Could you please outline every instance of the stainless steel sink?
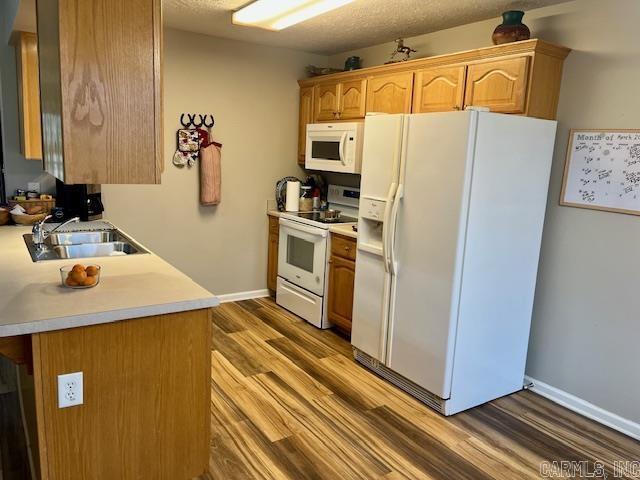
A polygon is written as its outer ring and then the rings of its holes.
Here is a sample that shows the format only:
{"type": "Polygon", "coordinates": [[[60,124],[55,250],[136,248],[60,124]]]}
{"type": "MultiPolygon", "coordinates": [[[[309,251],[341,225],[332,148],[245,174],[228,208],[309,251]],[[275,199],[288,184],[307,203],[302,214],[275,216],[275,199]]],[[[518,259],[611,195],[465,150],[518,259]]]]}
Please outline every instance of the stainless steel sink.
{"type": "Polygon", "coordinates": [[[31,234],[23,235],[27,247],[33,261],[35,262],[48,260],[75,259],[114,256],[123,256],[149,253],[145,249],[118,230],[111,230],[107,231],[83,231],[59,233],[55,233],[46,239],[43,247],[38,247],[34,242],[31,234]]]}
{"type": "Polygon", "coordinates": [[[139,253],[137,248],[130,243],[119,241],[95,243],[89,243],[73,245],[55,246],[52,249],[58,254],[59,258],[82,258],[99,257],[121,255],[127,255],[139,253]]]}
{"type": "Polygon", "coordinates": [[[118,240],[118,236],[116,231],[83,231],[81,232],[55,233],[49,236],[49,241],[52,246],[63,245],[69,245],[90,244],[99,243],[114,242],[118,240]]]}

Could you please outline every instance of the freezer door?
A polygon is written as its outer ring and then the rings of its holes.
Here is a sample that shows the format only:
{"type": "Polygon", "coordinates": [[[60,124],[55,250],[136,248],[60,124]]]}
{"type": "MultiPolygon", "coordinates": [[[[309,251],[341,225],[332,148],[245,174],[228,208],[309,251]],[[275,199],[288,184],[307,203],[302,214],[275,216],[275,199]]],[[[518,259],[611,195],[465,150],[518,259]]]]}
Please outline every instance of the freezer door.
{"type": "Polygon", "coordinates": [[[367,197],[382,200],[386,200],[391,182],[397,182],[403,123],[405,115],[399,114],[397,115],[373,115],[365,117],[363,154],[360,191],[361,197],[367,197]]]}
{"type": "Polygon", "coordinates": [[[395,229],[392,244],[397,267],[392,282],[389,331],[387,350],[387,366],[398,373],[444,399],[450,396],[453,359],[465,234],[477,118],[477,112],[449,112],[411,115],[406,120],[408,130],[400,184],[402,195],[396,208],[395,229]]]}
{"type": "Polygon", "coordinates": [[[351,338],[352,345],[378,360],[383,361],[383,344],[386,340],[386,324],[388,309],[388,300],[390,285],[390,278],[385,271],[382,257],[366,251],[358,251],[356,267],[354,291],[354,301],[351,338]]]}
{"type": "Polygon", "coordinates": [[[361,186],[360,213],[358,232],[358,254],[356,260],[356,267],[351,341],[354,346],[380,361],[385,361],[384,354],[386,348],[391,277],[385,264],[387,253],[383,245],[389,235],[387,221],[398,180],[404,119],[406,115],[375,115],[366,117],[365,124],[361,186]]]}

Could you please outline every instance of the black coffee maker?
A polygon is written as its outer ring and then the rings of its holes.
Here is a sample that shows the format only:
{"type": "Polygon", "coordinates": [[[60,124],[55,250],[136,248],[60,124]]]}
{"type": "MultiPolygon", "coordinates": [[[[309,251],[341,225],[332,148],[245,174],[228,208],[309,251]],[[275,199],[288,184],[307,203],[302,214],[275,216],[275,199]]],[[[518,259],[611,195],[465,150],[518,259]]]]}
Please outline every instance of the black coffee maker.
{"type": "Polygon", "coordinates": [[[75,217],[80,217],[80,221],[85,221],[101,219],[104,208],[101,199],[100,185],[87,185],[83,184],[67,185],[57,179],[56,184],[56,208],[51,212],[56,221],[63,221],[75,217]]]}

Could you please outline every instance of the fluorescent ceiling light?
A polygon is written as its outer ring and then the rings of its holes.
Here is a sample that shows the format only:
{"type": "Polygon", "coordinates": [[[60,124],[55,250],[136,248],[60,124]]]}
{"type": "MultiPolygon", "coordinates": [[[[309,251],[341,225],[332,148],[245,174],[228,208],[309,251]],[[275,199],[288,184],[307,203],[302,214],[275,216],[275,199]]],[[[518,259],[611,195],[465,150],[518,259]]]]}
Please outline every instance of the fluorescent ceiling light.
{"type": "Polygon", "coordinates": [[[258,0],[235,12],[232,17],[233,24],[253,26],[270,30],[281,30],[343,6],[355,1],[353,0],[258,0]]]}

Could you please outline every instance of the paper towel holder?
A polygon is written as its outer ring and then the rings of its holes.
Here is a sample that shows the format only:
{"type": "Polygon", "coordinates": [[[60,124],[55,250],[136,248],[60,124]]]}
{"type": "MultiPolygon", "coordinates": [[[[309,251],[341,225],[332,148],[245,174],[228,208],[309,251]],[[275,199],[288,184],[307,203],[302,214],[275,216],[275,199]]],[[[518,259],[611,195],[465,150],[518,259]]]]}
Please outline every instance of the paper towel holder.
{"type": "Polygon", "coordinates": [[[278,211],[285,211],[285,199],[286,185],[288,181],[299,181],[302,185],[302,181],[298,178],[293,176],[288,176],[283,178],[276,183],[275,193],[276,201],[278,207],[278,211]]]}

